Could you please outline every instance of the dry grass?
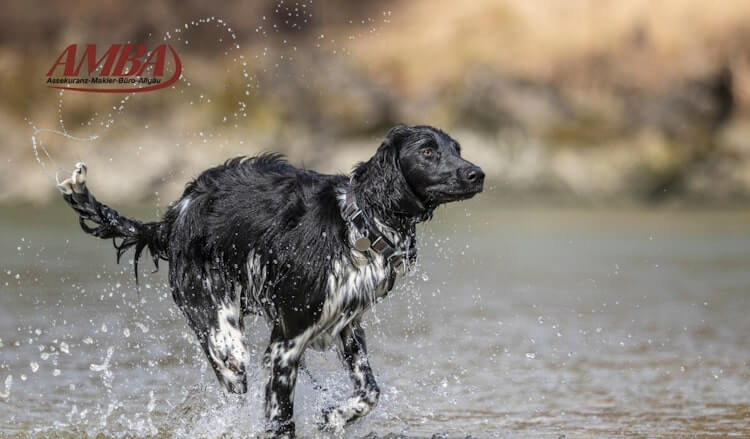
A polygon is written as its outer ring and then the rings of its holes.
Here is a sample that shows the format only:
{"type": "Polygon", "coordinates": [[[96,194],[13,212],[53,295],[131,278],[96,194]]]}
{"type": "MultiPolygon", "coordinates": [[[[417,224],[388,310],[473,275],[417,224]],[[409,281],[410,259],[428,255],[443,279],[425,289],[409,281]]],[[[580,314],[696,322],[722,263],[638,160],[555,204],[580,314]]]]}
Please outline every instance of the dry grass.
{"type": "Polygon", "coordinates": [[[750,3],[742,0],[705,1],[701,0],[627,0],[551,0],[547,1],[475,0],[457,3],[451,0],[417,0],[407,2],[393,12],[390,25],[383,28],[377,37],[357,41],[352,52],[359,62],[400,90],[418,91],[443,83],[455,82],[466,74],[467,66],[486,65],[523,77],[538,80],[556,80],[563,76],[582,76],[584,62],[599,57],[612,55],[601,68],[603,75],[614,71],[614,79],[645,87],[660,87],[676,78],[703,74],[721,64],[721,58],[747,56],[748,47],[737,47],[750,32],[750,3]]]}

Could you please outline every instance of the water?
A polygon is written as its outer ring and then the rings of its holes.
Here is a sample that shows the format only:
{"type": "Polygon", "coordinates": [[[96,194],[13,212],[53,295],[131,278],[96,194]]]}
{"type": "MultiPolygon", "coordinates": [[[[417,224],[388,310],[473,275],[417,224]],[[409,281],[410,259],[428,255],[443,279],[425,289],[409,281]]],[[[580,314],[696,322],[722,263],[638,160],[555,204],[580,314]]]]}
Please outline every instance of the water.
{"type": "MultiPolygon", "coordinates": [[[[366,317],[371,360],[383,392],[380,405],[368,418],[348,428],[347,437],[396,433],[419,437],[439,434],[482,437],[750,436],[750,271],[750,213],[664,210],[537,209],[508,207],[483,211],[481,198],[439,211],[436,220],[420,229],[420,269],[366,317]]],[[[249,437],[261,431],[263,374],[258,365],[268,331],[262,321],[248,322],[255,345],[250,390],[246,397],[223,396],[165,286],[165,271],[144,277],[140,298],[134,290],[131,265],[116,266],[110,243],[82,235],[72,214],[59,205],[55,209],[3,208],[0,231],[0,437],[96,437],[220,437],[249,437]]],[[[348,381],[334,354],[309,353],[306,360],[313,376],[327,391],[317,391],[311,379],[302,373],[296,398],[298,434],[313,438],[321,409],[347,396],[348,381]]],[[[139,217],[154,218],[153,208],[139,217]]]]}

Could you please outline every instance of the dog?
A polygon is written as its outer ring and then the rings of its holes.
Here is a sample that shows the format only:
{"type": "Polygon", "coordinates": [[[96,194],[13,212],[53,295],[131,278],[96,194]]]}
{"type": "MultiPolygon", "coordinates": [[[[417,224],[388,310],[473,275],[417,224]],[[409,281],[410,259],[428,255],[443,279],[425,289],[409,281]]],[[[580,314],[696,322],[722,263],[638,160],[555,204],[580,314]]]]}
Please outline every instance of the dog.
{"type": "Polygon", "coordinates": [[[157,269],[160,259],[169,262],[169,283],[174,301],[185,316],[220,383],[228,392],[243,393],[247,391],[246,365],[250,360],[245,338],[243,318],[251,314],[263,315],[272,329],[262,364],[271,372],[265,388],[265,414],[269,434],[274,437],[294,437],[293,406],[295,382],[305,348],[337,348],[353,382],[354,394],[341,405],[324,410],[321,428],[337,431],[371,411],[378,402],[380,391],[370,367],[361,320],[363,313],[392,289],[396,278],[413,266],[416,256],[416,225],[431,218],[438,205],[474,197],[483,190],[484,172],[477,166],[462,158],[459,142],[435,127],[398,125],[390,130],[370,160],[357,164],[350,175],[328,175],[294,167],[280,155],[268,153],[249,158],[239,157],[207,170],[187,185],[181,198],[171,204],[161,222],[143,222],[127,218],[95,199],[86,185],[87,167],[79,162],[71,177],[58,185],[66,202],[77,212],[83,232],[104,239],[113,239],[118,259],[130,248],[134,249],[135,280],[138,284],[138,259],[147,248],[157,269]]]}

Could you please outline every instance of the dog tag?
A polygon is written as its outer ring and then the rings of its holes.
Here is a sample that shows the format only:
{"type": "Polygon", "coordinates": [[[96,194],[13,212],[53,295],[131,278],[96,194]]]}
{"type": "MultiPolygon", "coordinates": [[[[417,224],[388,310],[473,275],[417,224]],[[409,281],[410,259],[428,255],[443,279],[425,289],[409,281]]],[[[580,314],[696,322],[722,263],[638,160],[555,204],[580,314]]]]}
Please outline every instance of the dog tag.
{"type": "Polygon", "coordinates": [[[369,249],[371,245],[371,241],[366,237],[361,237],[356,240],[354,244],[355,249],[361,252],[363,252],[369,249]]]}

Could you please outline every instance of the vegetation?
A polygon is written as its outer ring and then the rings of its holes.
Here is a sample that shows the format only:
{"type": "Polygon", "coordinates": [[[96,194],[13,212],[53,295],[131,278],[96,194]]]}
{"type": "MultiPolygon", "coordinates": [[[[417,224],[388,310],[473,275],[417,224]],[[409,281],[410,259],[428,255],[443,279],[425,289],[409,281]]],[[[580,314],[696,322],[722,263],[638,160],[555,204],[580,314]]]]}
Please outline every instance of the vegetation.
{"type": "Polygon", "coordinates": [[[348,171],[353,163],[370,155],[387,128],[396,122],[436,124],[463,142],[465,154],[484,166],[496,194],[522,196],[543,194],[595,201],[639,200],[654,203],[672,199],[734,204],[750,196],[750,6],[744,1],[705,2],[697,0],[633,1],[528,1],[479,0],[459,3],[442,0],[358,2],[265,1],[214,5],[196,1],[173,3],[149,3],[126,8],[120,3],[73,4],[12,1],[0,21],[0,127],[4,134],[0,200],[45,200],[55,195],[52,174],[82,159],[90,164],[92,181],[107,200],[172,199],[190,176],[233,155],[276,149],[289,155],[292,161],[327,171],[348,171]],[[174,88],[130,97],[67,92],[62,95],[44,86],[45,73],[61,50],[69,43],[160,42],[165,38],[182,54],[185,78],[174,88]],[[62,130],[60,119],[66,131],[77,137],[99,136],[87,143],[45,132],[36,136],[52,157],[45,172],[36,161],[31,146],[32,126],[62,130]]]}

